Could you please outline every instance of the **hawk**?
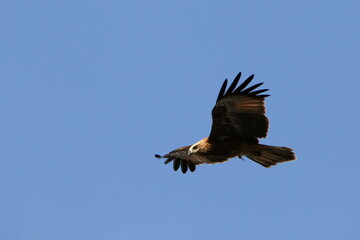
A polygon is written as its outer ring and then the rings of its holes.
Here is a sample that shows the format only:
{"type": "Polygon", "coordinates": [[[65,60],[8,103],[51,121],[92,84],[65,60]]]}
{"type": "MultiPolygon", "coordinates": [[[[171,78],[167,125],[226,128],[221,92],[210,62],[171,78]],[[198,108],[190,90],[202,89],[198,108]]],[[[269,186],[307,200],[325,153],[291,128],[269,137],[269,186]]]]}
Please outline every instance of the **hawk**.
{"type": "Polygon", "coordinates": [[[238,86],[241,75],[241,71],[226,91],[227,79],[223,83],[217,98],[216,103],[212,111],[212,126],[209,136],[192,145],[181,147],[170,152],[162,156],[156,153],[155,158],[165,158],[165,165],[173,161],[173,168],[176,172],[181,166],[182,173],[186,173],[188,169],[192,172],[196,170],[196,165],[220,163],[226,161],[231,158],[244,156],[267,168],[283,162],[291,161],[296,159],[295,154],[292,149],[286,147],[272,146],[260,144],[258,138],[266,138],[269,125],[269,121],[265,114],[265,98],[271,95],[264,94],[268,89],[257,89],[264,83],[260,83],[247,87],[254,77],[253,74],[238,86]]]}

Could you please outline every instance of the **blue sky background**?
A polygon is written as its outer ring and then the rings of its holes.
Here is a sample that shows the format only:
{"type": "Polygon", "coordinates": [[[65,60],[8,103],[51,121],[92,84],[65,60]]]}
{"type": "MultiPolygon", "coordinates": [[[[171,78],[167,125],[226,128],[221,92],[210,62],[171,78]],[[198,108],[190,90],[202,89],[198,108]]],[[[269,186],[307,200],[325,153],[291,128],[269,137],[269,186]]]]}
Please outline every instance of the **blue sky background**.
{"type": "Polygon", "coordinates": [[[174,239],[359,239],[360,195],[359,123],[360,1],[119,1],[16,1],[2,0],[0,4],[0,80],[0,239],[88,239],[174,239]],[[163,154],[178,147],[194,143],[209,134],[211,123],[211,110],[224,78],[233,79],[240,70],[245,78],[254,72],[254,82],[265,82],[264,87],[270,89],[271,97],[267,99],[267,114],[271,122],[268,138],[261,143],[293,147],[299,160],[267,169],[249,160],[234,159],[223,164],[199,166],[196,172],[183,175],[152,156],[156,153],[163,154]]]}

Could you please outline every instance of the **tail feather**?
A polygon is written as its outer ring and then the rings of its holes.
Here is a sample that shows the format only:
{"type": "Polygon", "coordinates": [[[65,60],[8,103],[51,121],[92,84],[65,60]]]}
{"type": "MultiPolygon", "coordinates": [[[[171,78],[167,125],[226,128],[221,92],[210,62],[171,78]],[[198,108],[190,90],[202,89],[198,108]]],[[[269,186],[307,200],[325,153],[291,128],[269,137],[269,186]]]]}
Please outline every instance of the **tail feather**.
{"type": "Polygon", "coordinates": [[[248,158],[258,163],[267,168],[276,165],[279,163],[295,160],[296,159],[295,154],[292,149],[285,147],[281,147],[264,145],[258,144],[260,145],[256,145],[252,146],[250,151],[246,155],[248,158]]]}

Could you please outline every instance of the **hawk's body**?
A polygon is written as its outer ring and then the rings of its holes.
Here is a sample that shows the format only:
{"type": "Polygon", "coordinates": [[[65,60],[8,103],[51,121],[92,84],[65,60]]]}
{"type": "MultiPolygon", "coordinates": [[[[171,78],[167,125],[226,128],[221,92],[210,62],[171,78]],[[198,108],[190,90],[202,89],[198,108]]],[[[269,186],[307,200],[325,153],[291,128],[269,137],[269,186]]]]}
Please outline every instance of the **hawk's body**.
{"type": "Polygon", "coordinates": [[[166,158],[165,164],[173,161],[175,172],[180,166],[184,174],[188,168],[193,172],[196,164],[211,163],[223,162],[231,158],[245,156],[266,167],[269,167],[278,163],[295,160],[295,156],[291,148],[262,145],[258,143],[258,138],[264,138],[267,134],[269,122],[265,114],[264,99],[270,95],[261,94],[269,89],[256,90],[262,83],[246,88],[253,78],[253,74],[240,85],[236,88],[241,75],[240,72],[226,91],[227,79],[223,84],[212,112],[213,123],[209,137],[205,138],[194,144],[189,146],[178,148],[163,156],[155,155],[158,158],[166,158]]]}

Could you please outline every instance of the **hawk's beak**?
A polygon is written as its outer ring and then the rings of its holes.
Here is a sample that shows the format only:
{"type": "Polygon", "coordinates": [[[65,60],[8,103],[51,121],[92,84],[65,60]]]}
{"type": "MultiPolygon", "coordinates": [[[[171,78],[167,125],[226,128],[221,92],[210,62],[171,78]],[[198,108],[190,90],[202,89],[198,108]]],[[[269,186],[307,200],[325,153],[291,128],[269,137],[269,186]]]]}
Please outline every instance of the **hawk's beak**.
{"type": "Polygon", "coordinates": [[[188,151],[188,156],[190,156],[194,153],[192,151],[188,151]]]}

